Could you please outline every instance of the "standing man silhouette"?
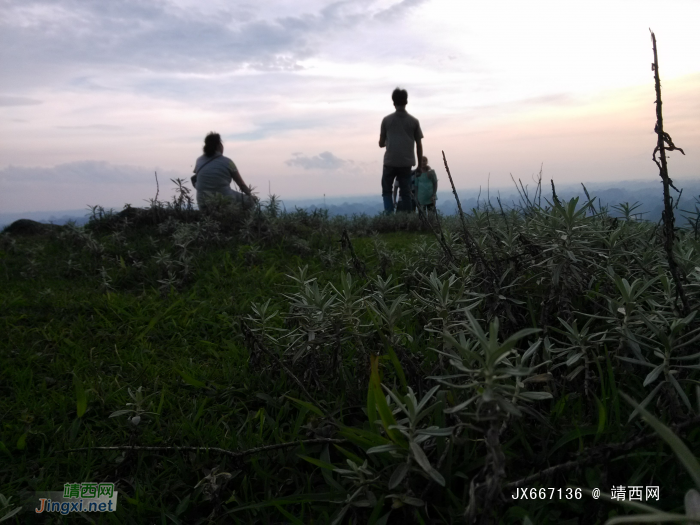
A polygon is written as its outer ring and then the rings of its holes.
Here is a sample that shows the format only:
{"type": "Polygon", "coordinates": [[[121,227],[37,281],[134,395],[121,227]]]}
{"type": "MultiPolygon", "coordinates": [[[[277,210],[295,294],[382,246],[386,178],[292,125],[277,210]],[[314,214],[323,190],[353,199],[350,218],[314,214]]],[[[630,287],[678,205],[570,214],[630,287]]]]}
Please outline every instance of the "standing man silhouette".
{"type": "Polygon", "coordinates": [[[397,207],[397,211],[411,211],[411,195],[410,186],[412,165],[417,164],[414,154],[414,142],[417,150],[417,158],[422,160],[422,142],[423,134],[418,120],[406,112],[407,98],[407,91],[396,87],[392,94],[392,98],[396,111],[383,119],[381,124],[379,144],[380,149],[386,146],[383,165],[382,186],[382,193],[385,213],[390,214],[393,210],[392,188],[394,179],[398,179],[400,200],[397,207]]]}

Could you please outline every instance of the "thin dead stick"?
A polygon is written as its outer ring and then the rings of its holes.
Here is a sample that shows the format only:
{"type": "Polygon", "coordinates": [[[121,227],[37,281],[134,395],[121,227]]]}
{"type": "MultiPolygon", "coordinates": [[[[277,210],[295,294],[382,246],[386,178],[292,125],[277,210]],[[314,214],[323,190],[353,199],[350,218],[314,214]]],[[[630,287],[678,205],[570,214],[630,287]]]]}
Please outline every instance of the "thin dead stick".
{"type": "Polygon", "coordinates": [[[460,219],[463,229],[465,238],[465,242],[472,258],[478,261],[491,276],[493,280],[495,277],[492,268],[487,264],[485,258],[481,252],[480,248],[470,233],[468,229],[464,218],[464,214],[449,168],[444,151],[442,151],[442,154],[445,167],[457,203],[460,219]]]}
{"type": "Polygon", "coordinates": [[[690,307],[684,291],[673,254],[674,226],[675,222],[669,187],[676,189],[668,174],[666,151],[678,150],[685,156],[684,150],[675,146],[669,134],[664,132],[663,125],[661,91],[657,52],[655,35],[650,29],[653,46],[654,61],[651,67],[654,73],[656,97],[656,111],[657,121],[654,129],[657,134],[657,145],[653,152],[652,158],[659,168],[663,186],[664,208],[661,216],[664,223],[664,245],[670,270],[676,287],[676,295],[680,298],[683,308],[683,315],[689,315],[690,307]],[[655,158],[658,151],[659,159],[655,158]]]}
{"type": "Polygon", "coordinates": [[[554,179],[550,179],[552,190],[554,204],[560,204],[560,201],[556,193],[555,186],[553,180],[554,179]]]}
{"type": "MultiPolygon", "coordinates": [[[[448,248],[449,253],[452,254],[451,250],[449,250],[449,248],[445,239],[443,230],[441,224],[439,215],[437,209],[435,209],[434,214],[435,220],[437,227],[437,231],[439,232],[440,238],[443,244],[446,248],[448,248]]],[[[429,221],[430,217],[426,212],[425,216],[427,221],[428,219],[429,221]]]]}
{"type": "MultiPolygon", "coordinates": [[[[529,200],[526,193],[524,195],[523,193],[518,186],[518,184],[514,179],[514,178],[511,172],[510,176],[518,192],[522,202],[526,204],[530,207],[532,207],[532,205],[529,200]]],[[[521,185],[522,187],[522,183],[521,181],[521,185]]]]}
{"type": "Polygon", "coordinates": [[[159,185],[157,175],[157,171],[153,173],[155,173],[155,177],[157,186],[157,192],[154,200],[157,205],[159,193],[159,185]]]}
{"type": "Polygon", "coordinates": [[[295,442],[289,442],[254,448],[239,452],[216,447],[172,446],[168,447],[158,446],[117,446],[95,447],[85,447],[65,450],[64,452],[72,452],[98,450],[146,451],[166,452],[177,451],[192,451],[197,452],[201,451],[221,453],[234,458],[240,458],[263,452],[303,445],[318,444],[336,444],[345,443],[349,440],[344,439],[326,438],[314,438],[316,439],[303,440],[295,442]]]}
{"type": "MultiPolygon", "coordinates": [[[[418,212],[420,218],[422,222],[426,223],[432,232],[435,236],[438,242],[446,255],[450,261],[454,260],[454,257],[450,249],[445,240],[441,228],[440,230],[440,234],[437,233],[430,222],[428,217],[424,213],[419,203],[416,208],[418,212]]],[[[440,226],[439,219],[436,214],[438,227],[440,226]]]]}

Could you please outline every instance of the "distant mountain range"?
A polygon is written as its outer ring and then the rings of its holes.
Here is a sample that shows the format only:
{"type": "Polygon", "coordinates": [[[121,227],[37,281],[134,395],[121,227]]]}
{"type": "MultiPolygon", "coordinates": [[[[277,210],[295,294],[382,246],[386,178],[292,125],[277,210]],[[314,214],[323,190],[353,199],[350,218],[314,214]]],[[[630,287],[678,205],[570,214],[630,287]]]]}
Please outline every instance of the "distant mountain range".
{"type": "MultiPolygon", "coordinates": [[[[620,212],[612,208],[622,203],[632,205],[640,203],[633,212],[644,219],[656,222],[660,220],[663,207],[661,179],[657,181],[620,181],[616,183],[585,183],[586,188],[591,196],[596,198],[596,208],[600,205],[609,207],[609,213],[614,216],[619,216],[620,212]]],[[[296,199],[281,199],[281,206],[288,211],[299,208],[308,210],[327,209],[330,216],[341,215],[375,215],[383,210],[381,195],[296,199]]],[[[459,190],[458,193],[463,210],[467,213],[478,206],[483,206],[489,197],[492,204],[497,208],[499,196],[504,209],[518,204],[522,198],[513,187],[503,189],[459,190]]],[[[17,213],[0,213],[0,229],[19,219],[23,218],[45,223],[62,224],[72,221],[79,225],[87,224],[90,213],[86,210],[41,211],[17,213]]],[[[694,213],[696,206],[700,209],[700,177],[696,180],[675,181],[675,185],[683,192],[678,200],[678,193],[672,190],[672,196],[678,203],[679,214],[676,221],[677,225],[681,226],[685,224],[683,209],[694,213]]],[[[586,198],[583,188],[580,184],[556,186],[557,197],[561,200],[568,200],[578,196],[581,204],[586,198]]],[[[456,202],[451,191],[438,191],[437,208],[446,216],[457,212],[456,202]]],[[[545,186],[543,181],[541,202],[552,201],[552,190],[550,185],[545,186]]],[[[533,198],[534,189],[531,183],[528,188],[529,196],[533,198]]],[[[446,182],[440,181],[443,188],[446,182]]]]}
{"type": "MultiPolygon", "coordinates": [[[[663,189],[659,178],[659,182],[639,181],[621,181],[617,184],[587,183],[585,187],[591,197],[595,199],[594,205],[597,210],[600,206],[607,206],[611,216],[621,216],[621,212],[613,208],[623,203],[633,206],[639,204],[633,213],[643,219],[656,222],[660,220],[663,207],[663,189]]],[[[330,216],[360,214],[375,215],[383,210],[381,195],[348,198],[318,199],[310,199],[302,201],[290,200],[283,200],[286,210],[292,210],[297,207],[309,210],[327,209],[330,216]]],[[[504,189],[458,190],[458,194],[463,211],[469,212],[474,208],[485,205],[488,199],[494,207],[498,208],[498,198],[505,209],[520,205],[521,196],[514,187],[504,189]]],[[[675,181],[675,186],[682,191],[680,195],[672,189],[670,194],[678,205],[677,225],[683,225],[685,221],[679,218],[684,215],[683,210],[694,212],[696,204],[700,210],[700,176],[697,180],[675,181]]],[[[580,205],[587,199],[582,184],[555,186],[558,198],[563,201],[578,197],[580,205]]],[[[445,215],[457,214],[457,203],[451,191],[438,191],[437,208],[445,215]]],[[[541,204],[545,206],[547,201],[552,202],[552,189],[550,184],[542,187],[541,204]]],[[[534,198],[534,188],[530,185],[526,189],[530,199],[534,198]]]]}

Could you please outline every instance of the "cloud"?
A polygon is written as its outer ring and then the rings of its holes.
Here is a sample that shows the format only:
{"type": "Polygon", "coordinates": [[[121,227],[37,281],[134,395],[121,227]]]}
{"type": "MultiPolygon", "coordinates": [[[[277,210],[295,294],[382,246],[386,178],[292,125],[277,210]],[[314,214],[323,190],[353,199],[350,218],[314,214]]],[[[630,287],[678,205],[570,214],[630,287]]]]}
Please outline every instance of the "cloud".
{"type": "Polygon", "coordinates": [[[283,133],[291,131],[314,129],[327,123],[325,119],[321,118],[303,119],[295,119],[287,119],[264,122],[255,126],[255,128],[249,131],[234,133],[229,133],[222,135],[222,140],[245,141],[255,141],[264,139],[270,137],[278,136],[283,133]]]}
{"type": "Polygon", "coordinates": [[[397,19],[406,15],[409,10],[424,4],[428,0],[404,0],[392,5],[388,8],[381,11],[373,15],[374,18],[383,21],[392,21],[397,19]]]}
{"type": "Polygon", "coordinates": [[[0,106],[26,106],[42,104],[42,101],[26,97],[14,96],[0,95],[0,106]]]}
{"type": "MultiPolygon", "coordinates": [[[[3,3],[3,17],[0,23],[0,61],[7,70],[10,64],[24,63],[45,64],[52,72],[34,68],[13,69],[13,75],[43,76],[46,82],[52,79],[54,70],[64,68],[76,70],[76,65],[114,72],[119,70],[217,73],[241,69],[264,71],[293,71],[301,69],[300,61],[323,52],[325,39],[337,36],[339,31],[350,31],[370,21],[374,12],[388,20],[397,19],[398,14],[425,0],[404,0],[384,10],[370,9],[371,2],[334,2],[314,12],[304,12],[303,5],[292,15],[261,13],[251,13],[249,8],[239,17],[239,6],[217,9],[215,13],[201,13],[191,7],[178,6],[167,2],[144,2],[140,0],[124,0],[117,2],[86,2],[82,0],[62,0],[49,4],[41,0],[8,0],[3,3]]],[[[73,79],[74,83],[86,82],[84,74],[73,79]]],[[[91,85],[98,89],[105,86],[91,85]]]]}
{"type": "Polygon", "coordinates": [[[97,124],[91,125],[63,126],[56,126],[57,129],[74,130],[115,130],[122,129],[122,126],[111,125],[97,124]]]}
{"type": "MultiPolygon", "coordinates": [[[[47,183],[54,185],[77,185],[92,184],[101,185],[107,183],[120,185],[146,182],[155,186],[155,177],[153,168],[124,165],[116,165],[103,161],[80,161],[61,164],[51,167],[34,167],[8,166],[0,170],[0,183],[6,188],[20,186],[29,186],[47,183]]],[[[183,174],[169,171],[158,174],[161,182],[170,178],[183,177],[183,174]]]]}
{"type": "Polygon", "coordinates": [[[295,158],[285,161],[285,164],[292,167],[297,166],[301,167],[307,170],[312,170],[316,169],[325,170],[337,170],[345,167],[352,163],[352,161],[344,160],[337,157],[330,152],[326,151],[316,156],[312,157],[304,156],[297,153],[293,154],[295,158]]]}

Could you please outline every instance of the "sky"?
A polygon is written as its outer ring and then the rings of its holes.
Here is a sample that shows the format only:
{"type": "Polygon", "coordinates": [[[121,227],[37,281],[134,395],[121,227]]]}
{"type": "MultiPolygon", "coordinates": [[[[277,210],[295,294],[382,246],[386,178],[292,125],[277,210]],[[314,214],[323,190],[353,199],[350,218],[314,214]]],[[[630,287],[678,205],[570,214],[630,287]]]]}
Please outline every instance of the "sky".
{"type": "Polygon", "coordinates": [[[139,207],[155,196],[157,172],[161,199],[173,196],[173,178],[189,178],[208,131],[221,133],[226,155],[236,163],[243,178],[263,198],[271,192],[284,198],[379,194],[384,150],[378,147],[381,118],[394,111],[390,94],[396,86],[408,90],[407,111],[421,121],[424,151],[444,188],[448,181],[441,155],[444,151],[457,188],[509,187],[512,177],[530,185],[537,172],[559,184],[658,180],[658,169],[650,158],[656,142],[651,28],[657,36],[665,129],[686,155],[670,152],[669,171],[673,180],[700,179],[700,0],[667,0],[662,4],[645,0],[493,0],[486,2],[439,0],[267,0],[261,3],[224,0],[0,0],[0,212],[76,209],[95,204],[120,209],[126,202],[139,207]]]}

